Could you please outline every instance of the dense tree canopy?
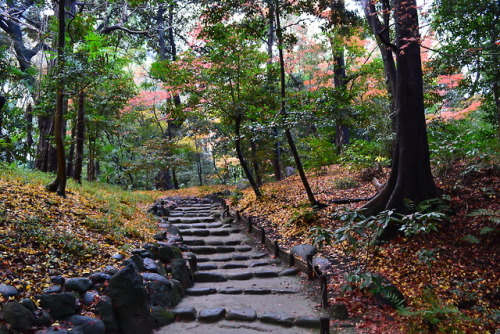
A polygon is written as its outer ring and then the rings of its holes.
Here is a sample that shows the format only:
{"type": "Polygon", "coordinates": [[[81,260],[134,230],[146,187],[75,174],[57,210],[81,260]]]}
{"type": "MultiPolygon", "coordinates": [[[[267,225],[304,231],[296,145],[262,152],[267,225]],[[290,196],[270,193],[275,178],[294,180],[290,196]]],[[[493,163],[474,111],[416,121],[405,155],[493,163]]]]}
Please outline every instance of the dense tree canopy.
{"type": "MultiPolygon", "coordinates": [[[[402,103],[415,104],[422,94],[411,95],[400,101],[406,79],[400,79],[402,66],[395,63],[408,57],[417,40],[423,47],[424,72],[419,72],[416,58],[407,62],[418,71],[410,76],[423,76],[424,104],[419,107],[420,124],[433,119],[432,130],[440,113],[463,115],[469,112],[479,113],[490,134],[498,109],[498,9],[488,0],[473,6],[467,2],[434,1],[428,18],[433,25],[428,37],[419,39],[417,30],[410,36],[404,36],[404,31],[392,32],[395,12],[388,1],[363,1],[356,11],[352,3],[315,1],[179,1],[82,2],[66,1],[63,56],[57,56],[58,2],[8,1],[0,6],[0,68],[1,76],[0,143],[2,160],[32,166],[43,171],[54,172],[63,159],[69,176],[76,179],[101,180],[135,188],[170,188],[195,184],[232,183],[242,177],[247,178],[257,194],[262,183],[281,178],[286,169],[318,170],[325,165],[342,162],[364,169],[377,164],[396,166],[402,150],[393,142],[402,143],[396,132],[397,116],[402,103]],[[62,142],[56,140],[55,115],[61,115],[62,142]],[[56,109],[56,99],[58,90],[61,109],[56,109]],[[57,59],[64,60],[64,70],[59,67],[57,59]],[[363,26],[362,15],[369,25],[363,26]],[[60,152],[56,155],[56,141],[60,152]]],[[[415,196],[403,192],[386,205],[400,208],[405,198],[419,200],[434,196],[415,196]]],[[[411,15],[416,16],[420,8],[414,3],[411,15]]],[[[411,84],[407,91],[413,93],[418,89],[411,84]]],[[[425,131],[415,137],[426,140],[425,131]]],[[[307,180],[304,173],[303,181],[307,192],[307,180]]],[[[315,203],[314,194],[310,192],[310,201],[315,203]]],[[[436,145],[431,141],[431,154],[436,145]]]]}

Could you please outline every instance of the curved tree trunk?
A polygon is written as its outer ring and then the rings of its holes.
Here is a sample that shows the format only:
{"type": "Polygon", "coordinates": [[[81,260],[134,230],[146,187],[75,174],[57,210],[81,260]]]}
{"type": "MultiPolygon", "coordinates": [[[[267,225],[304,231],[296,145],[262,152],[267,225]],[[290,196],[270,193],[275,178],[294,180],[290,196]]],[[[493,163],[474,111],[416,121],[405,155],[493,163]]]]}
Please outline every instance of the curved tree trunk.
{"type": "MultiPolygon", "coordinates": [[[[431,173],[423,99],[423,86],[418,27],[418,20],[415,0],[396,0],[394,13],[396,25],[397,67],[396,106],[396,144],[393,162],[393,167],[388,181],[383,190],[362,208],[366,214],[374,214],[387,209],[394,209],[401,212],[407,211],[405,200],[419,202],[438,197],[439,194],[431,173]]],[[[397,230],[395,226],[391,226],[384,233],[381,238],[386,240],[392,238],[397,230]]]]}
{"type": "MultiPolygon", "coordinates": [[[[286,97],[285,76],[285,72],[283,50],[284,45],[283,40],[283,35],[280,20],[280,7],[279,1],[275,0],[276,27],[278,46],[278,50],[280,66],[281,106],[280,112],[284,118],[287,116],[286,107],[286,97]]],[[[285,134],[296,165],[297,170],[299,174],[308,198],[308,199],[312,206],[316,206],[319,205],[315,198],[306,176],[300,157],[290,130],[287,126],[285,129],[285,134]]]]}

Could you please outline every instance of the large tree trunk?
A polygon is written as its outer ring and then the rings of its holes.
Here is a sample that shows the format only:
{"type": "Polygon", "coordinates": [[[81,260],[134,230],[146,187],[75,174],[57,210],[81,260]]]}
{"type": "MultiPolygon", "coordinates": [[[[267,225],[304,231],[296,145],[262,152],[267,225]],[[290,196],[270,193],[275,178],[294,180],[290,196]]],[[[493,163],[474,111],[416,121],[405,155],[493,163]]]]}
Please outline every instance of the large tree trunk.
{"type": "MultiPolygon", "coordinates": [[[[58,195],[65,197],[66,181],[66,171],[65,150],[63,138],[63,132],[64,126],[63,122],[64,104],[64,80],[61,75],[61,79],[58,79],[56,99],[56,113],[54,123],[54,134],[56,146],[57,160],[57,175],[55,180],[47,186],[48,191],[56,191],[58,195]]],[[[58,25],[58,45],[57,70],[59,74],[63,74],[63,69],[65,62],[64,58],[65,36],[65,31],[66,27],[65,20],[65,0],[59,0],[58,25]]]]}
{"type": "MultiPolygon", "coordinates": [[[[278,0],[275,0],[276,27],[278,46],[278,51],[280,67],[280,80],[281,114],[285,117],[287,116],[286,105],[285,69],[283,51],[284,43],[282,30],[280,20],[280,5],[278,0]]],[[[298,171],[305,190],[309,201],[313,207],[319,204],[316,200],[308,181],[297,149],[293,137],[289,128],[285,126],[285,134],[296,165],[297,171],[298,171]]]]}
{"type": "MultiPolygon", "coordinates": [[[[387,209],[394,209],[400,212],[406,212],[405,200],[419,202],[438,197],[439,195],[431,173],[423,99],[423,85],[419,43],[418,20],[415,0],[396,0],[394,13],[396,30],[397,62],[396,112],[396,146],[391,173],[388,181],[383,190],[362,208],[366,214],[374,214],[387,209]]],[[[381,239],[391,239],[397,231],[397,226],[390,226],[382,235],[381,239]]]]}
{"type": "Polygon", "coordinates": [[[55,172],[57,168],[56,150],[50,138],[54,133],[54,117],[49,112],[38,116],[37,120],[39,132],[39,137],[36,154],[35,163],[35,168],[43,172],[55,172]]]}

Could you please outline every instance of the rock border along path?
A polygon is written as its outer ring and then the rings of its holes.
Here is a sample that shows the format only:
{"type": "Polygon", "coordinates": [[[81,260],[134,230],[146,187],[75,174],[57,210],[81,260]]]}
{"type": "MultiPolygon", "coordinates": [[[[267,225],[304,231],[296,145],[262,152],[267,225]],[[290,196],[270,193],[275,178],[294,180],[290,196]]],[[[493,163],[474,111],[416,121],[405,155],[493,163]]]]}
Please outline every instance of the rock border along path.
{"type": "Polygon", "coordinates": [[[320,332],[322,313],[314,308],[314,302],[306,294],[307,285],[302,283],[297,269],[283,266],[278,259],[271,258],[269,254],[252,245],[252,241],[229,219],[222,219],[222,206],[208,199],[192,199],[177,200],[177,207],[162,218],[160,226],[170,234],[180,234],[183,244],[190,250],[183,255],[196,270],[194,274],[195,286],[186,290],[186,296],[173,311],[177,321],[158,330],[158,334],[177,333],[271,333],[316,333],[320,332]]]}

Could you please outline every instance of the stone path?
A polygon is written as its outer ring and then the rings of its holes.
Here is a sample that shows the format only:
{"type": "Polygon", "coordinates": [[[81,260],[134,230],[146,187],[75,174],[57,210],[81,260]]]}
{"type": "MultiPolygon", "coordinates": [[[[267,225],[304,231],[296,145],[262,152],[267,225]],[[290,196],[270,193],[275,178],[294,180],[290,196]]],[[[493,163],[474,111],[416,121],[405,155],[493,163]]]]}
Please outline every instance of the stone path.
{"type": "MultiPolygon", "coordinates": [[[[307,285],[302,282],[297,270],[281,265],[278,260],[272,258],[266,253],[259,250],[236,225],[220,218],[222,208],[217,204],[213,204],[206,200],[191,200],[178,201],[178,206],[163,221],[162,227],[174,233],[179,233],[190,252],[185,253],[185,257],[192,257],[196,259],[197,269],[194,274],[195,286],[186,290],[186,296],[173,312],[177,321],[158,330],[159,334],[176,333],[204,334],[218,333],[319,333],[320,319],[324,315],[314,309],[314,303],[307,295],[307,285]]],[[[309,291],[317,297],[319,291],[309,291]]]]}

